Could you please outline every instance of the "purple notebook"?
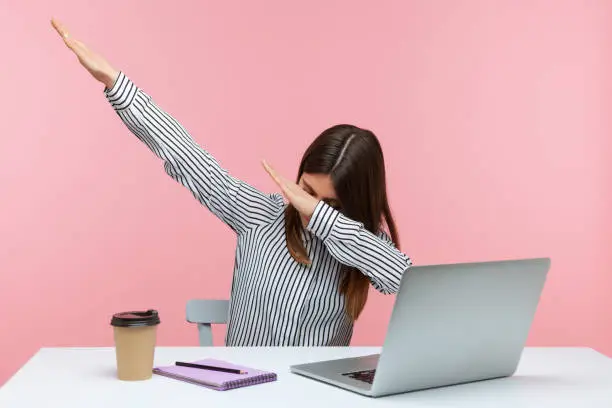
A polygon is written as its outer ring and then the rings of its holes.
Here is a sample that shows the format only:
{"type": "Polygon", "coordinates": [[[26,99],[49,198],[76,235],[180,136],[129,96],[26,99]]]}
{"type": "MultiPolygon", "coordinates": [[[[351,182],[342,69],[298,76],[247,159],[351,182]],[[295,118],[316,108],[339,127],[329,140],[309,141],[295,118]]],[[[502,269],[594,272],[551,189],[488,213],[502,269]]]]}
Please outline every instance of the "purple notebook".
{"type": "Polygon", "coordinates": [[[259,370],[248,367],[236,365],[223,361],[212,359],[206,359],[192,362],[197,364],[208,365],[226,368],[238,369],[247,372],[247,374],[236,374],[174,365],[170,366],[154,367],[153,373],[164,376],[222,391],[242,387],[273,381],[277,379],[276,373],[259,370]]]}

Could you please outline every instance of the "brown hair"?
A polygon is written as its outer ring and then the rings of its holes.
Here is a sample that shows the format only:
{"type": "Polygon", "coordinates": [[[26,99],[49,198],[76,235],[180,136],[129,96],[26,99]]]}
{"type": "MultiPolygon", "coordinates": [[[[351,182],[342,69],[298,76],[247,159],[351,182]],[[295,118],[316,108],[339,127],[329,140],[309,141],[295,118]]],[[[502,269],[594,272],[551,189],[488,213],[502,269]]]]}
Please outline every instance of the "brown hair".
{"type": "MultiPolygon", "coordinates": [[[[396,226],[389,207],[386,189],[384,158],[379,141],[371,131],[350,125],[336,125],[322,132],[307,149],[301,161],[297,177],[298,183],[303,173],[330,175],[334,187],[341,206],[340,211],[349,218],[362,223],[367,230],[377,235],[385,225],[393,241],[398,248],[399,244],[396,226]]],[[[340,292],[346,295],[346,311],[354,321],[358,318],[366,303],[369,289],[369,278],[355,268],[343,266],[344,278],[340,287],[340,292]]],[[[293,258],[300,263],[309,265],[310,262],[301,237],[302,223],[298,212],[290,203],[285,212],[285,225],[287,246],[293,258]]]]}

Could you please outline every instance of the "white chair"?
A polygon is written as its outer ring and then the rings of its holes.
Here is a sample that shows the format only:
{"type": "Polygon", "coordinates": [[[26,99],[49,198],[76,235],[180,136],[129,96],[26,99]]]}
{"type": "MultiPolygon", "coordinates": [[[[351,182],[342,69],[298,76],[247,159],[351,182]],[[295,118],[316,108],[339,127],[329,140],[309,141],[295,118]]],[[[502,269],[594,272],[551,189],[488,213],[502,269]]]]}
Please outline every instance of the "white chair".
{"type": "Polygon", "coordinates": [[[187,301],[186,310],[186,320],[191,323],[196,323],[199,334],[199,342],[200,346],[213,346],[212,328],[212,324],[223,324],[227,323],[229,307],[229,300],[219,300],[194,299],[187,301]]]}

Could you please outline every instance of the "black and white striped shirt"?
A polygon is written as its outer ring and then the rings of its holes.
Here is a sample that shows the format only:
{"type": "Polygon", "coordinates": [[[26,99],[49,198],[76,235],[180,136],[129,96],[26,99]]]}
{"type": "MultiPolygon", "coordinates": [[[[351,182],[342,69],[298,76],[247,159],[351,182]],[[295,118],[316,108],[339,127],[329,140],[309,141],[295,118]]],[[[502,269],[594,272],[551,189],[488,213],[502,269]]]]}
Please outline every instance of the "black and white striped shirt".
{"type": "Polygon", "coordinates": [[[106,97],[126,126],[156,155],[163,160],[166,173],[191,191],[198,200],[237,233],[237,244],[226,341],[227,346],[342,346],[350,344],[354,324],[345,311],[345,296],[338,291],[342,279],[341,264],[357,268],[366,275],[377,290],[386,294],[395,293],[398,289],[401,276],[411,264],[410,259],[396,248],[385,232],[375,235],[366,230],[362,224],[348,218],[322,201],[317,206],[303,234],[306,249],[312,263],[309,267],[296,262],[289,253],[285,240],[284,217],[285,203],[279,194],[265,194],[228,174],[207,151],[198,146],[185,129],[171,116],[156,105],[152,98],[136,86],[124,73],[120,73],[112,89],[105,89],[106,97]]]}

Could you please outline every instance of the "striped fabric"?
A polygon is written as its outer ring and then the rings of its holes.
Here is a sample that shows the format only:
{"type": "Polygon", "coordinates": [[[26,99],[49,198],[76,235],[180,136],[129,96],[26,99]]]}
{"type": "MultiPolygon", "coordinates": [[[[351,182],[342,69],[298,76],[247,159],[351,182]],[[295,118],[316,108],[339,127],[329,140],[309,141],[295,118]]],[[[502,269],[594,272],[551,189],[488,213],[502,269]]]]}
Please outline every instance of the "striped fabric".
{"type": "Polygon", "coordinates": [[[285,203],[279,194],[265,194],[228,174],[207,151],[198,146],[185,129],[172,117],[157,106],[150,96],[136,86],[124,73],[120,73],[112,89],[104,89],[106,98],[128,129],[144,143],[156,156],[163,160],[166,173],[189,190],[195,198],[238,234],[226,342],[227,346],[342,346],[350,344],[354,324],[345,312],[345,297],[338,291],[342,279],[341,264],[356,267],[369,278],[373,286],[382,293],[391,294],[397,292],[402,274],[411,264],[410,259],[396,248],[384,232],[375,235],[364,229],[363,225],[348,218],[322,201],[318,205],[302,235],[312,264],[307,266],[298,263],[291,256],[286,246],[284,224],[285,203]]]}

